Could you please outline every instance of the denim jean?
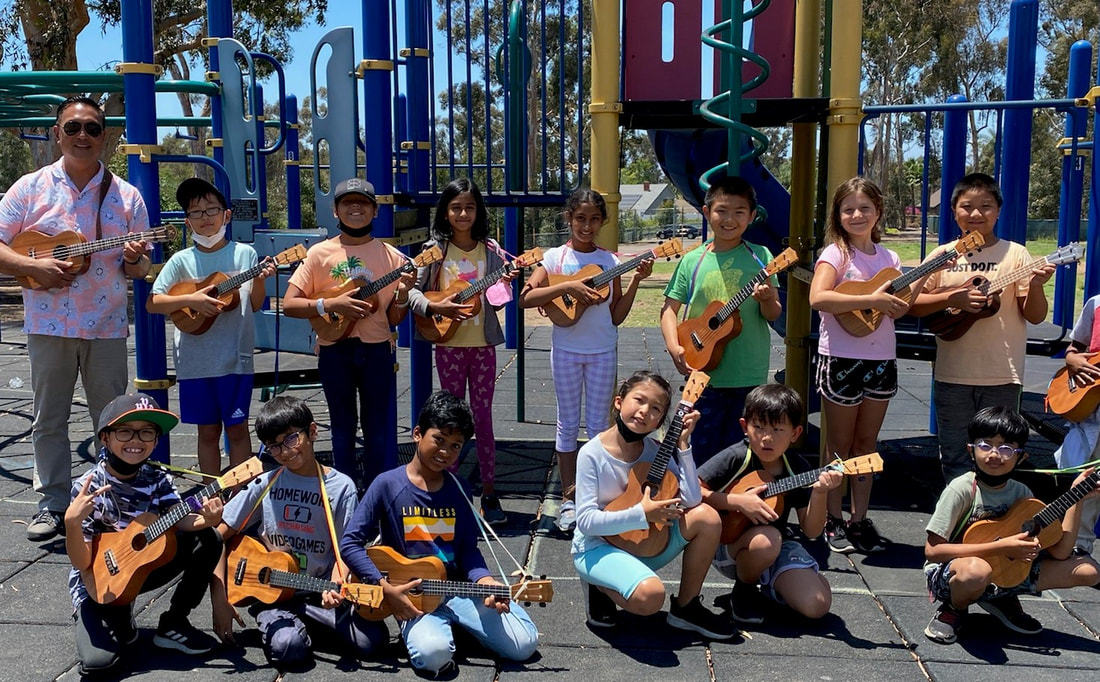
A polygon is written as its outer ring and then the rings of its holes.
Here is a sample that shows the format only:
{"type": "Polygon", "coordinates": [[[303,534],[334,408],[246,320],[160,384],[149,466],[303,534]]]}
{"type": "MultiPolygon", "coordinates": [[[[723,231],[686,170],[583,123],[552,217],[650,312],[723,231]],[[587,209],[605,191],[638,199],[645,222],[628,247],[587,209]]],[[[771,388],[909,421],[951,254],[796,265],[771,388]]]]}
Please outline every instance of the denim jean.
{"type": "Polygon", "coordinates": [[[497,655],[510,660],[523,661],[534,654],[538,643],[538,631],[525,610],[513,601],[509,613],[500,614],[493,608],[486,607],[481,599],[455,596],[446,599],[432,612],[401,624],[401,630],[409,655],[411,665],[417,669],[436,673],[451,663],[455,649],[452,627],[456,625],[466,630],[483,646],[497,655]]]}

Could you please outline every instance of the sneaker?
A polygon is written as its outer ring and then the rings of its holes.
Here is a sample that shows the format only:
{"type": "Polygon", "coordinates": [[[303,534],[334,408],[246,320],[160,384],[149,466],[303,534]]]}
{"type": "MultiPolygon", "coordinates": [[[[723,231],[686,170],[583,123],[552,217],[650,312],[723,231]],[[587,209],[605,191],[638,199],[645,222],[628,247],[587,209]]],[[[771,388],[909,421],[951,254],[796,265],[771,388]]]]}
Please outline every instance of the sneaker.
{"type": "Polygon", "coordinates": [[[866,554],[884,551],[886,547],[886,542],[879,534],[872,521],[868,517],[858,522],[849,522],[847,526],[847,538],[857,551],[866,554]]]}
{"type": "Polygon", "coordinates": [[[730,614],[734,621],[743,624],[759,624],[763,622],[765,609],[764,598],[755,584],[747,583],[737,580],[730,594],[731,601],[730,606],[730,614]]]}
{"type": "Polygon", "coordinates": [[[575,503],[571,500],[565,500],[561,505],[556,523],[557,528],[564,533],[568,533],[573,531],[576,525],[576,520],[575,503]]]}
{"type": "Polygon", "coordinates": [[[965,610],[960,611],[945,603],[940,606],[935,615],[926,627],[924,633],[930,640],[942,644],[951,644],[957,641],[957,634],[963,618],[966,614],[965,610]]]}
{"type": "Polygon", "coordinates": [[[678,629],[693,631],[711,639],[723,640],[731,638],[736,634],[736,630],[728,619],[719,614],[715,614],[703,605],[700,596],[693,599],[685,606],[679,606],[675,595],[673,594],[667,619],[669,625],[678,629]]]}
{"type": "Polygon", "coordinates": [[[166,614],[161,617],[159,626],[153,640],[154,645],[161,648],[177,650],[190,655],[199,655],[209,653],[214,647],[214,639],[208,635],[195,628],[185,619],[175,619],[166,614]]]}
{"type": "Polygon", "coordinates": [[[587,619],[588,626],[602,628],[609,628],[617,624],[617,607],[612,599],[594,584],[588,584],[585,596],[587,619]]]}
{"type": "Polygon", "coordinates": [[[1043,627],[1038,620],[1024,612],[1017,596],[1010,595],[1008,596],[998,597],[979,602],[977,605],[991,615],[995,617],[1007,628],[1015,632],[1023,634],[1036,634],[1042,631],[1043,627]]]}
{"type": "Polygon", "coordinates": [[[36,513],[29,522],[26,531],[27,539],[33,541],[45,541],[57,535],[64,536],[65,532],[63,514],[46,509],[43,509],[36,513]]]}
{"type": "Polygon", "coordinates": [[[506,514],[502,510],[499,499],[495,496],[486,495],[481,497],[481,514],[485,522],[491,525],[496,526],[506,525],[508,521],[506,514]]]}
{"type": "Polygon", "coordinates": [[[855,547],[848,538],[847,533],[847,528],[845,522],[841,519],[828,516],[824,533],[827,543],[831,551],[842,554],[848,554],[855,551],[855,547]]]}

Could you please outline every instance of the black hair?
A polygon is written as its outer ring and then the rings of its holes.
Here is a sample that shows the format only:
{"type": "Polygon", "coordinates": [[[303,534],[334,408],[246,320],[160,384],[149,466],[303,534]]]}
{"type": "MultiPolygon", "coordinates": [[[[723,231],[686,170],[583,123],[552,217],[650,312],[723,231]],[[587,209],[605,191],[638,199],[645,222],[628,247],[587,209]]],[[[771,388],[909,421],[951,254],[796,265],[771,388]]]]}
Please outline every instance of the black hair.
{"type": "Polygon", "coordinates": [[[280,434],[293,429],[308,430],[314,422],[314,418],[310,409],[305,401],[295,396],[282,395],[274,398],[263,405],[256,417],[255,428],[258,439],[263,443],[270,443],[276,440],[280,434]]]}
{"type": "Polygon", "coordinates": [[[746,396],[743,413],[744,419],[749,422],[756,420],[769,425],[779,424],[785,416],[792,426],[797,426],[801,425],[803,410],[802,402],[797,392],[787,385],[774,383],[757,386],[746,396]]]}
{"type": "Polygon", "coordinates": [[[1019,448],[1024,448],[1028,439],[1030,428],[1027,422],[1017,411],[1005,406],[999,405],[984,408],[978,411],[971,419],[968,425],[968,436],[971,443],[983,439],[987,439],[1000,435],[1006,443],[1013,444],[1019,448]]]}
{"type": "Polygon", "coordinates": [[[993,196],[999,208],[1003,206],[1004,201],[1000,186],[992,176],[984,173],[972,173],[963,177],[954,187],[951,195],[950,204],[953,212],[962,195],[970,191],[987,191],[993,196]]]}
{"type": "Polygon", "coordinates": [[[86,96],[72,96],[67,98],[57,105],[55,120],[55,125],[60,125],[62,116],[65,110],[73,106],[80,104],[94,109],[98,117],[100,125],[105,127],[105,114],[100,104],[95,100],[86,96]]]}
{"type": "Polygon", "coordinates": [[[757,207],[757,199],[755,190],[751,184],[743,178],[736,176],[729,176],[719,180],[710,186],[705,195],[704,205],[709,209],[719,195],[738,196],[745,198],[748,202],[751,210],[755,211],[757,207]]]}
{"type": "Polygon", "coordinates": [[[469,192],[475,201],[476,211],[471,230],[471,237],[476,241],[484,241],[488,236],[488,219],[486,207],[483,196],[475,183],[467,178],[458,178],[448,183],[442,191],[436,207],[431,228],[431,237],[437,241],[449,241],[453,236],[453,231],[448,218],[449,204],[462,194],[469,192]]]}
{"type": "Polygon", "coordinates": [[[608,211],[605,199],[600,193],[588,188],[578,188],[569,197],[565,203],[563,213],[567,222],[571,222],[574,212],[583,204],[588,203],[593,205],[599,210],[603,217],[603,221],[606,222],[608,218],[608,211]]]}
{"type": "Polygon", "coordinates": [[[459,431],[467,441],[474,436],[473,420],[470,408],[465,401],[446,391],[440,390],[431,395],[421,410],[417,419],[417,426],[421,435],[425,434],[430,428],[435,428],[441,431],[459,431]]]}
{"type": "MultiPolygon", "coordinates": [[[[666,395],[666,403],[665,412],[662,418],[662,425],[667,418],[672,398],[672,390],[668,381],[658,373],[647,370],[638,370],[620,384],[616,397],[623,399],[636,386],[645,382],[651,382],[658,386],[666,395]]],[[[612,421],[614,421],[615,411],[614,404],[612,404],[612,421]]]]}

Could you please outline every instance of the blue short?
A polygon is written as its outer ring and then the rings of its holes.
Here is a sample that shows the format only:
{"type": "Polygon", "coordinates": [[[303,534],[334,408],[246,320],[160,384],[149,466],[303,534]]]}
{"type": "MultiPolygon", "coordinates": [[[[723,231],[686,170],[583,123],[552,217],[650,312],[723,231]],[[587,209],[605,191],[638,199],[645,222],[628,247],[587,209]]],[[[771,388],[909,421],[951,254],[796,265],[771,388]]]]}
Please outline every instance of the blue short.
{"type": "Polygon", "coordinates": [[[253,385],[253,374],[239,375],[232,374],[219,377],[178,380],[181,422],[200,425],[223,424],[231,426],[248,421],[253,385]]]}
{"type": "MultiPolygon", "coordinates": [[[[1046,552],[1040,552],[1039,557],[1033,561],[1028,577],[1019,585],[1008,588],[1002,588],[992,584],[988,585],[984,593],[977,599],[976,603],[1003,596],[1025,594],[1040,595],[1037,585],[1042,561],[1046,556],[1046,552]]],[[[935,564],[928,564],[924,569],[927,584],[931,601],[949,603],[951,598],[949,581],[954,574],[950,562],[935,564]]]]}
{"type": "MultiPolygon", "coordinates": [[[[802,569],[808,569],[819,574],[819,564],[800,543],[790,540],[784,540],[781,546],[780,552],[775,561],[763,573],[760,578],[759,583],[765,595],[777,603],[786,604],[776,591],[775,582],[778,577],[789,570],[802,569]]],[[[720,544],[712,562],[713,567],[726,577],[732,580],[736,580],[736,563],[728,551],[728,545],[720,544]]]]}
{"type": "Polygon", "coordinates": [[[614,590],[628,599],[640,583],[648,578],[657,577],[655,572],[675,559],[688,544],[676,524],[670,528],[669,543],[665,550],[658,555],[649,558],[637,557],[624,550],[615,547],[609,544],[601,544],[573,557],[575,568],[583,581],[614,590]]]}

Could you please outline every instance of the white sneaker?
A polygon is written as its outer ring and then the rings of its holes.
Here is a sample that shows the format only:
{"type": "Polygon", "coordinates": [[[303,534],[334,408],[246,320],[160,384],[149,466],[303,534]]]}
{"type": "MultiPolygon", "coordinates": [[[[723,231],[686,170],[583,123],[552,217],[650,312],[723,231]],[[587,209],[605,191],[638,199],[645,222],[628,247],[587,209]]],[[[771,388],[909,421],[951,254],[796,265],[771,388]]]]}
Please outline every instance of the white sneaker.
{"type": "Polygon", "coordinates": [[[576,525],[576,520],[575,503],[571,500],[565,500],[560,507],[558,517],[556,521],[556,526],[561,532],[566,533],[573,531],[576,525]]]}

